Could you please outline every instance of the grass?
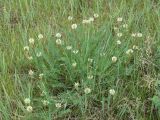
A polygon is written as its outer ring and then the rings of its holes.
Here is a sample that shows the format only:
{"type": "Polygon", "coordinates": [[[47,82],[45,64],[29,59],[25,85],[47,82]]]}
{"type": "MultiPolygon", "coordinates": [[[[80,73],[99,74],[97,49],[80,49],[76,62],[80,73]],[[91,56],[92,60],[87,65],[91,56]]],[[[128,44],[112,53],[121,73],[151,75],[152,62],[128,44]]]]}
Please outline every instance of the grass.
{"type": "Polygon", "coordinates": [[[86,120],[159,120],[160,116],[160,94],[159,89],[160,69],[160,38],[159,34],[160,28],[160,2],[157,0],[116,0],[50,0],[40,1],[28,0],[1,0],[0,3],[0,90],[0,119],[5,120],[86,120]],[[95,20],[85,24],[81,22],[87,20],[90,18],[95,20]],[[77,29],[71,29],[73,24],[77,25],[77,29]],[[62,35],[60,38],[55,37],[58,32],[62,35]],[[29,43],[32,37],[35,44],[29,43]],[[72,16],[73,20],[68,20],[68,16],[72,16]],[[39,33],[43,35],[42,38],[38,38],[39,33]],[[100,16],[94,18],[94,14],[98,14],[100,16]],[[24,50],[25,46],[29,47],[29,50],[24,50]],[[29,98],[30,102],[25,102],[26,98],[29,98]],[[121,44],[116,44],[119,39],[121,44]],[[122,22],[116,20],[122,18],[122,22]],[[120,32],[123,36],[118,36],[120,32]],[[127,24],[127,28],[123,25],[127,24]],[[133,33],[136,33],[134,38],[133,33]]]}

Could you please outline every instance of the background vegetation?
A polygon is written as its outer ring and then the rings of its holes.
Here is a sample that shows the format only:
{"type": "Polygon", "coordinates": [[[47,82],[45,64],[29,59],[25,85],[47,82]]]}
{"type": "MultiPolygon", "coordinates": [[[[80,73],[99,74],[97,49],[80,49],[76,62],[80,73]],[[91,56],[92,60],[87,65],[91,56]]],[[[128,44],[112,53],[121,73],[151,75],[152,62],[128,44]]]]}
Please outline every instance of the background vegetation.
{"type": "Polygon", "coordinates": [[[159,90],[160,68],[160,2],[159,0],[0,0],[0,119],[3,120],[90,120],[158,120],[160,116],[159,110],[160,106],[159,90]],[[61,33],[61,37],[57,39],[57,33],[61,33]],[[88,24],[82,21],[90,19],[88,24]]]}

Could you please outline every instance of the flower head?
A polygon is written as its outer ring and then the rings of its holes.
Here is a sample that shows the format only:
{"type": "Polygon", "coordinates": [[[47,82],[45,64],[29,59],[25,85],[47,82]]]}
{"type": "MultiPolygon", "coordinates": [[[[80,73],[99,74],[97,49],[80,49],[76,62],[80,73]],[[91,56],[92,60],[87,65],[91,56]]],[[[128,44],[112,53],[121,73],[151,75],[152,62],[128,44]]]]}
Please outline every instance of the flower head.
{"type": "Polygon", "coordinates": [[[32,60],[34,58],[32,56],[28,56],[27,58],[28,60],[32,60]]]}
{"type": "Polygon", "coordinates": [[[137,33],[137,37],[142,37],[142,33],[137,33]]]}
{"type": "Polygon", "coordinates": [[[74,19],[73,18],[72,16],[68,16],[68,20],[70,21],[74,19]]]}
{"type": "Polygon", "coordinates": [[[77,63],[75,61],[73,64],[72,62],[72,67],[76,67],[77,65],[77,63]]]}
{"type": "Polygon", "coordinates": [[[90,23],[90,20],[88,20],[84,19],[82,22],[84,24],[90,23]]]}
{"type": "Polygon", "coordinates": [[[30,38],[29,41],[30,44],[34,44],[34,39],[32,38],[30,38]]]}
{"type": "Polygon", "coordinates": [[[57,45],[62,45],[62,40],[61,39],[57,39],[56,42],[57,45]]]}
{"type": "Polygon", "coordinates": [[[92,16],[94,16],[94,18],[98,18],[100,16],[96,13],[92,16]]]}
{"type": "Polygon", "coordinates": [[[113,63],[117,62],[117,58],[118,57],[114,56],[113,55],[112,60],[113,63]]]}
{"type": "Polygon", "coordinates": [[[91,62],[92,64],[93,60],[94,59],[89,58],[88,57],[88,62],[91,62]]]}
{"type": "Polygon", "coordinates": [[[117,33],[118,38],[119,37],[122,37],[123,34],[121,33],[117,33]]]}
{"type": "Polygon", "coordinates": [[[84,90],[85,94],[87,94],[91,93],[91,89],[89,88],[85,88],[84,90]]]}
{"type": "Polygon", "coordinates": [[[128,28],[128,24],[123,24],[122,27],[124,28],[128,28]]]}
{"type": "Polygon", "coordinates": [[[55,104],[56,108],[61,108],[62,107],[61,103],[57,103],[55,104]]]}
{"type": "Polygon", "coordinates": [[[132,48],[135,50],[138,50],[139,49],[138,46],[134,45],[133,46],[132,48]]]}
{"type": "Polygon", "coordinates": [[[121,43],[121,41],[119,40],[117,40],[117,45],[120,45],[121,43]]]}
{"type": "Polygon", "coordinates": [[[92,75],[88,75],[88,77],[86,77],[90,80],[93,79],[94,76],[92,75]]]}
{"type": "Polygon", "coordinates": [[[132,33],[131,35],[132,37],[136,37],[136,33],[132,33]]]}
{"type": "Polygon", "coordinates": [[[105,56],[107,54],[103,52],[99,54],[101,55],[99,56],[105,56]]]}
{"type": "Polygon", "coordinates": [[[46,91],[42,91],[41,94],[41,96],[44,96],[48,93],[46,91]]]}
{"type": "Polygon", "coordinates": [[[59,38],[61,38],[62,34],[61,36],[61,33],[56,33],[56,37],[59,38]]]}
{"type": "Polygon", "coordinates": [[[30,104],[31,101],[30,98],[25,98],[24,101],[25,104],[30,104]]]}
{"type": "Polygon", "coordinates": [[[27,106],[26,110],[29,112],[32,112],[33,110],[32,106],[27,106]]]}
{"type": "Polygon", "coordinates": [[[38,37],[39,39],[43,39],[43,35],[41,34],[39,34],[38,37]]]}
{"type": "Polygon", "coordinates": [[[39,34],[38,37],[39,39],[43,39],[43,35],[41,34],[39,34]]]}
{"type": "Polygon", "coordinates": [[[118,17],[117,20],[117,22],[122,22],[123,18],[122,17],[118,17]]]}
{"type": "Polygon", "coordinates": [[[76,29],[77,28],[77,24],[72,24],[71,27],[72,29],[76,29]]]}
{"type": "Polygon", "coordinates": [[[119,29],[119,28],[115,26],[113,29],[115,29],[113,30],[117,32],[119,29]]]}
{"type": "Polygon", "coordinates": [[[49,103],[49,101],[45,100],[42,101],[42,102],[44,106],[47,106],[49,103]]]}
{"type": "Polygon", "coordinates": [[[133,51],[132,49],[128,49],[126,52],[127,55],[128,53],[128,55],[134,52],[133,51]]]}
{"type": "Polygon", "coordinates": [[[91,16],[89,19],[90,22],[93,22],[94,20],[93,16],[92,18],[91,16]]]}
{"type": "Polygon", "coordinates": [[[29,70],[28,74],[31,76],[33,76],[34,72],[35,71],[29,70]]]}
{"type": "Polygon", "coordinates": [[[36,55],[37,57],[41,57],[43,55],[41,54],[43,53],[40,52],[36,53],[36,55]]]}
{"type": "Polygon", "coordinates": [[[76,54],[80,51],[76,50],[71,51],[75,54],[76,54]]]}
{"type": "Polygon", "coordinates": [[[67,51],[68,50],[71,50],[72,48],[72,46],[66,46],[67,51]]]}
{"type": "Polygon", "coordinates": [[[78,90],[79,84],[77,81],[74,85],[75,89],[78,90]]]}
{"type": "Polygon", "coordinates": [[[29,51],[29,46],[25,46],[24,49],[25,51],[29,51]]]}
{"type": "Polygon", "coordinates": [[[109,91],[110,95],[114,95],[115,94],[115,90],[114,89],[110,89],[109,91]]]}
{"type": "Polygon", "coordinates": [[[40,75],[39,73],[39,78],[42,79],[44,75],[42,72],[40,75]]]}

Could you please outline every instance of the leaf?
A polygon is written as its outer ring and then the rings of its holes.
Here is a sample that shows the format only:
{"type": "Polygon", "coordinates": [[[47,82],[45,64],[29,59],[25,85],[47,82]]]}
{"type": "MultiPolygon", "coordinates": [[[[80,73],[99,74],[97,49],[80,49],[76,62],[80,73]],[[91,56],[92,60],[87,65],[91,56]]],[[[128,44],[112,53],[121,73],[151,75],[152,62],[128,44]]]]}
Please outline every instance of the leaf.
{"type": "Polygon", "coordinates": [[[155,106],[159,109],[160,109],[160,98],[157,96],[153,96],[152,101],[155,106]]]}
{"type": "Polygon", "coordinates": [[[66,109],[68,110],[60,111],[60,114],[59,112],[58,117],[63,117],[71,112],[71,110],[70,109],[66,109]]]}
{"type": "Polygon", "coordinates": [[[128,76],[132,74],[133,70],[133,66],[128,66],[130,67],[126,68],[126,75],[128,76]]]}

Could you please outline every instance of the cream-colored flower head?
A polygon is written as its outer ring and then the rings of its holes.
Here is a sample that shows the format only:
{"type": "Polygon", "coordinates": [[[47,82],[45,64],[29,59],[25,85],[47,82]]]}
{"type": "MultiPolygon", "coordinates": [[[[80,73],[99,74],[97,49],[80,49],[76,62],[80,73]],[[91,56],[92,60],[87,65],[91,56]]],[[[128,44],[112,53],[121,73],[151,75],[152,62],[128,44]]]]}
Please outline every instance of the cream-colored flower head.
{"type": "Polygon", "coordinates": [[[94,20],[93,16],[92,18],[91,16],[89,19],[90,22],[93,22],[94,20]]]}
{"type": "Polygon", "coordinates": [[[25,98],[24,101],[25,104],[30,104],[31,101],[30,98],[25,98]]]}
{"type": "Polygon", "coordinates": [[[27,59],[29,60],[33,60],[33,57],[32,56],[28,56],[27,59]]]}
{"type": "Polygon", "coordinates": [[[30,44],[34,44],[34,39],[32,38],[30,38],[29,41],[30,44]]]}
{"type": "Polygon", "coordinates": [[[123,24],[122,27],[124,28],[128,28],[128,24],[123,24]]]}
{"type": "Polygon", "coordinates": [[[99,16],[96,12],[94,15],[94,18],[98,18],[99,16]]]}
{"type": "Polygon", "coordinates": [[[94,59],[89,58],[88,57],[88,62],[91,62],[92,64],[93,60],[94,59]]]}
{"type": "Polygon", "coordinates": [[[132,33],[131,35],[132,37],[136,37],[136,33],[132,33]]]}
{"type": "Polygon", "coordinates": [[[91,93],[91,89],[89,88],[85,88],[84,90],[85,94],[87,94],[91,93]]]}
{"type": "Polygon", "coordinates": [[[34,72],[35,71],[29,70],[28,74],[31,76],[33,76],[34,72]]]}
{"type": "Polygon", "coordinates": [[[143,36],[142,33],[137,33],[137,37],[142,37],[143,36]]]}
{"type": "Polygon", "coordinates": [[[78,90],[79,84],[77,81],[75,84],[74,82],[74,86],[76,90],[78,90]]]}
{"type": "Polygon", "coordinates": [[[43,55],[41,54],[43,53],[40,52],[36,53],[36,55],[37,57],[41,57],[43,55]]]}
{"type": "Polygon", "coordinates": [[[84,24],[86,24],[90,23],[90,20],[85,19],[81,22],[84,24]]]}
{"type": "Polygon", "coordinates": [[[40,75],[39,73],[39,78],[42,79],[44,75],[42,72],[40,75]]]}
{"type": "Polygon", "coordinates": [[[133,46],[133,50],[138,50],[139,49],[138,46],[134,45],[133,46]]]}
{"type": "Polygon", "coordinates": [[[121,33],[117,33],[118,38],[119,37],[122,37],[123,34],[121,33]]]}
{"type": "Polygon", "coordinates": [[[114,28],[113,26],[114,31],[118,32],[119,28],[115,26],[114,28]]]}
{"type": "Polygon", "coordinates": [[[72,48],[72,46],[66,46],[67,51],[68,50],[71,50],[72,48]]]}
{"type": "Polygon", "coordinates": [[[128,49],[126,52],[127,55],[128,53],[128,55],[133,53],[133,50],[132,49],[128,49]]]}
{"type": "Polygon", "coordinates": [[[49,101],[45,100],[42,101],[42,102],[44,106],[47,106],[49,103],[49,101]]]}
{"type": "Polygon", "coordinates": [[[29,112],[32,112],[33,110],[32,106],[27,106],[26,110],[29,112]]]}
{"type": "Polygon", "coordinates": [[[77,63],[75,61],[73,64],[72,62],[72,67],[76,67],[77,65],[77,63]]]}
{"type": "Polygon", "coordinates": [[[25,51],[29,51],[29,46],[25,46],[24,49],[25,51]]]}
{"type": "Polygon", "coordinates": [[[113,63],[117,62],[117,58],[118,57],[114,56],[113,55],[112,60],[113,63]]]}
{"type": "Polygon", "coordinates": [[[62,45],[62,40],[61,39],[57,39],[56,42],[57,45],[62,45]]]}
{"type": "Polygon", "coordinates": [[[61,103],[57,103],[55,104],[56,108],[61,108],[62,107],[61,103]]]}
{"type": "Polygon", "coordinates": [[[123,18],[122,17],[118,17],[117,20],[117,22],[122,22],[123,20],[123,18]]]}
{"type": "Polygon", "coordinates": [[[93,79],[94,76],[93,75],[89,75],[86,77],[90,80],[93,79]]]}
{"type": "Polygon", "coordinates": [[[68,16],[68,20],[70,21],[74,19],[73,18],[72,16],[68,16]]]}
{"type": "Polygon", "coordinates": [[[56,37],[59,38],[61,38],[62,34],[61,36],[61,33],[56,33],[56,37]]]}
{"type": "Polygon", "coordinates": [[[72,24],[71,27],[73,29],[77,29],[77,24],[72,24]]]}
{"type": "Polygon", "coordinates": [[[110,89],[109,91],[110,95],[115,95],[115,90],[114,89],[110,89]]]}
{"type": "Polygon", "coordinates": [[[38,37],[39,39],[43,39],[44,38],[42,34],[39,34],[38,37]]]}
{"type": "Polygon", "coordinates": [[[76,50],[71,51],[75,54],[76,54],[80,51],[76,50]]]}
{"type": "Polygon", "coordinates": [[[107,54],[103,52],[101,53],[100,54],[101,57],[106,55],[107,54]]]}
{"type": "Polygon", "coordinates": [[[117,40],[117,45],[120,45],[121,43],[121,41],[119,40],[117,40]]]}

